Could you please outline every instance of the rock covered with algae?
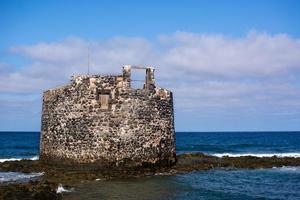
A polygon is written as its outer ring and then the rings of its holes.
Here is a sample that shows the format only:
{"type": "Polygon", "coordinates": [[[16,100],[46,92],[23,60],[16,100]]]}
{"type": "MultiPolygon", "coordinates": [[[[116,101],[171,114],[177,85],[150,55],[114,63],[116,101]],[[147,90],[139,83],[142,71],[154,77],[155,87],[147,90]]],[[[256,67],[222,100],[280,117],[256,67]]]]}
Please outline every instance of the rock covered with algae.
{"type": "Polygon", "coordinates": [[[74,187],[82,181],[88,180],[105,179],[150,176],[155,174],[166,173],[170,174],[170,175],[178,173],[186,173],[199,170],[221,169],[250,169],[267,168],[287,166],[300,166],[300,158],[288,157],[256,157],[252,156],[230,157],[217,157],[200,153],[186,153],[177,156],[177,161],[175,165],[168,167],[145,166],[128,168],[97,168],[93,169],[77,168],[79,167],[73,168],[69,166],[64,166],[46,165],[38,160],[7,161],[0,164],[0,172],[6,172],[10,171],[26,173],[39,172],[44,172],[44,175],[38,180],[25,183],[20,183],[0,184],[0,199],[41,199],[45,200],[50,199],[61,199],[62,195],[56,192],[60,183],[67,187],[74,187]]]}

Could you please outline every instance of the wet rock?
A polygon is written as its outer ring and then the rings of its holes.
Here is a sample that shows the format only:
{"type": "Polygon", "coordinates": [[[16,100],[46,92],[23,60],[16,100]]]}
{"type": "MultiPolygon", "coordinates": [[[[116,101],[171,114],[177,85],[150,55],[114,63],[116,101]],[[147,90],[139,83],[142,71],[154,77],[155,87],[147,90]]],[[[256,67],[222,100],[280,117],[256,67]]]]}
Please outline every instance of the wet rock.
{"type": "Polygon", "coordinates": [[[61,194],[56,194],[56,190],[59,184],[62,184],[67,187],[74,187],[76,191],[76,185],[84,181],[93,181],[97,179],[103,179],[122,178],[148,176],[159,174],[168,174],[185,173],[198,170],[206,170],[222,168],[233,169],[248,169],[267,168],[287,166],[300,166],[300,158],[286,157],[262,157],[262,158],[250,156],[236,157],[217,157],[199,153],[185,153],[177,156],[177,160],[176,165],[167,165],[167,163],[162,165],[152,165],[148,163],[142,163],[141,166],[133,166],[129,168],[126,165],[115,168],[109,166],[99,169],[98,167],[92,168],[83,168],[80,170],[77,168],[72,169],[69,165],[64,166],[58,165],[44,165],[44,162],[27,160],[17,161],[8,161],[0,164],[0,171],[11,171],[28,173],[31,172],[44,172],[44,174],[39,181],[32,181],[26,184],[20,184],[16,183],[5,185],[0,185],[0,199],[54,199],[61,199],[61,194]]]}
{"type": "Polygon", "coordinates": [[[207,155],[200,153],[195,153],[191,154],[187,153],[188,154],[182,154],[177,156],[178,160],[177,164],[172,168],[179,172],[187,172],[195,170],[206,170],[216,168],[231,168],[242,169],[240,168],[248,169],[267,168],[287,166],[300,166],[300,158],[286,157],[256,157],[252,156],[230,157],[227,156],[223,157],[218,157],[207,155]]]}
{"type": "Polygon", "coordinates": [[[57,186],[55,183],[45,182],[31,181],[28,183],[17,183],[2,185],[0,185],[0,199],[7,200],[58,200],[62,199],[62,195],[61,194],[57,194],[56,191],[57,186]]]}

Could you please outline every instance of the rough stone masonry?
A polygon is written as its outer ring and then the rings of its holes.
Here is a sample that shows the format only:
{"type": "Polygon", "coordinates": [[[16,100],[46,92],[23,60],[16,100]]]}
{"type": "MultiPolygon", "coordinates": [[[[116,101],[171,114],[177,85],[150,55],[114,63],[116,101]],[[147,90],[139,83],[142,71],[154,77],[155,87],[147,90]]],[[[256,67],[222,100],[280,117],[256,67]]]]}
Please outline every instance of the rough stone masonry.
{"type": "Polygon", "coordinates": [[[42,122],[40,146],[40,161],[51,164],[63,164],[75,166],[95,166],[101,168],[159,166],[168,166],[173,165],[176,161],[173,104],[172,92],[155,85],[154,73],[154,69],[149,67],[145,68],[126,65],[123,68],[123,74],[115,76],[86,75],[76,76],[72,77],[71,82],[64,86],[45,91],[43,95],[42,122]],[[131,87],[131,71],[141,69],[146,71],[145,83],[142,89],[135,89],[131,87]]]}

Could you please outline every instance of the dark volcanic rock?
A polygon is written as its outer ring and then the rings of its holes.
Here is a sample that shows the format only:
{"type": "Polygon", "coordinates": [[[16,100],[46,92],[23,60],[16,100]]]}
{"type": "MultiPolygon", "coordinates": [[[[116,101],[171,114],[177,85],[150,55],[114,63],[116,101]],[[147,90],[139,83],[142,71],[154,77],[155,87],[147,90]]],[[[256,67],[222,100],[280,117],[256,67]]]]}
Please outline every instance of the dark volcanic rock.
{"type": "Polygon", "coordinates": [[[0,164],[0,171],[11,171],[27,173],[34,172],[38,172],[43,171],[43,167],[45,167],[46,166],[42,166],[38,160],[22,160],[20,161],[8,161],[1,163],[0,164]]]}
{"type": "Polygon", "coordinates": [[[216,168],[235,168],[239,169],[242,168],[246,169],[269,168],[273,167],[292,166],[300,166],[300,158],[286,157],[275,157],[277,156],[269,157],[261,157],[263,158],[251,156],[231,157],[226,156],[221,158],[200,153],[195,153],[193,154],[182,154],[177,156],[178,160],[177,164],[173,168],[178,172],[187,172],[197,170],[206,170],[216,168]]]}
{"type": "MultiPolygon", "coordinates": [[[[44,177],[48,178],[64,180],[65,179],[69,180],[73,177],[80,180],[85,179],[89,180],[98,177],[112,178],[113,177],[121,177],[140,176],[169,171],[186,172],[197,170],[206,170],[216,168],[245,168],[249,169],[278,167],[287,166],[300,166],[300,158],[286,157],[256,157],[252,156],[230,157],[226,156],[221,158],[200,153],[185,153],[177,156],[177,160],[176,165],[170,165],[167,167],[146,164],[139,167],[134,166],[129,168],[127,167],[121,167],[117,168],[113,167],[99,168],[98,167],[92,168],[72,168],[68,165],[64,166],[60,165],[46,165],[39,161],[24,160],[18,161],[7,161],[0,164],[0,171],[11,171],[27,173],[32,172],[45,172],[44,177]]],[[[167,166],[166,164],[161,166],[167,166]]]]}
{"type": "Polygon", "coordinates": [[[159,173],[170,173],[168,174],[184,173],[199,170],[206,170],[219,168],[240,169],[247,169],[266,168],[288,166],[300,166],[300,158],[284,157],[266,157],[260,158],[251,156],[237,157],[224,157],[220,158],[200,153],[188,154],[182,154],[177,156],[177,161],[176,165],[168,167],[158,167],[155,165],[146,165],[139,167],[134,167],[128,168],[124,167],[116,168],[110,168],[82,170],[74,169],[66,167],[51,165],[44,165],[42,162],[25,160],[19,161],[8,161],[0,164],[0,171],[12,171],[28,173],[31,172],[45,172],[40,181],[33,181],[26,184],[19,184],[15,183],[7,185],[0,185],[0,199],[52,199],[60,199],[61,195],[56,193],[57,187],[60,183],[67,187],[76,187],[77,184],[85,180],[94,180],[98,178],[107,179],[118,177],[119,178],[134,177],[147,176],[159,173]]]}
{"type": "Polygon", "coordinates": [[[57,194],[56,191],[57,186],[55,183],[32,181],[26,184],[16,183],[4,185],[0,185],[0,199],[7,200],[33,200],[31,199],[38,200],[58,200],[62,199],[62,198],[61,194],[57,194]]]}

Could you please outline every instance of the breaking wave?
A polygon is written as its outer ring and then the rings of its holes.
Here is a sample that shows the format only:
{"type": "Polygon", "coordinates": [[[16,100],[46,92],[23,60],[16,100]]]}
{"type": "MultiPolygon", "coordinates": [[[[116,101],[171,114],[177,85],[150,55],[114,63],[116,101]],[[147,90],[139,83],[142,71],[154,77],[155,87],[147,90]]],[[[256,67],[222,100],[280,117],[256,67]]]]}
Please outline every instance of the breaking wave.
{"type": "Polygon", "coordinates": [[[74,189],[73,188],[69,189],[65,189],[62,184],[59,184],[58,189],[57,187],[56,193],[61,193],[68,192],[72,192],[74,189]]]}
{"type": "Polygon", "coordinates": [[[0,163],[8,161],[13,161],[28,160],[38,160],[39,158],[39,156],[32,156],[34,157],[24,158],[6,158],[0,159],[0,163]]]}
{"type": "Polygon", "coordinates": [[[43,172],[37,173],[27,173],[11,172],[0,172],[0,183],[11,182],[25,182],[33,178],[35,178],[43,175],[44,174],[43,172]]]}
{"type": "Polygon", "coordinates": [[[222,157],[226,156],[233,157],[250,156],[259,157],[271,157],[275,156],[280,157],[289,157],[300,158],[300,153],[217,153],[213,154],[210,154],[217,157],[222,157]]]}

